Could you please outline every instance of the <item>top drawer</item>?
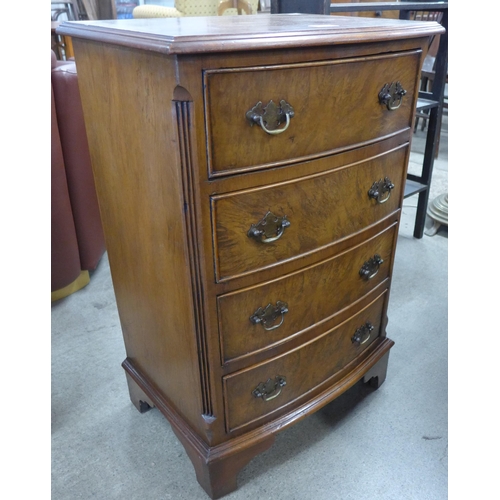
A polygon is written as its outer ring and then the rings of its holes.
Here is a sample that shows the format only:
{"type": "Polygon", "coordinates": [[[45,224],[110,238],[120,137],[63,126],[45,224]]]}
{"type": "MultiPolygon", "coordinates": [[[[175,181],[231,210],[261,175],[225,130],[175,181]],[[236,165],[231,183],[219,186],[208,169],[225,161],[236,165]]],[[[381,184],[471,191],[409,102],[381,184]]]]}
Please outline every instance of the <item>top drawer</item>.
{"type": "Polygon", "coordinates": [[[275,166],[289,162],[314,158],[390,135],[411,125],[414,95],[421,51],[412,51],[402,53],[288,65],[215,70],[204,71],[205,109],[208,144],[209,177],[214,177],[275,166]],[[407,94],[390,105],[380,102],[379,95],[386,85],[395,84],[390,92],[394,94],[397,81],[407,94]],[[279,106],[273,111],[270,101],[279,106]],[[293,111],[284,104],[280,105],[281,100],[288,103],[293,111]],[[252,110],[261,101],[262,106],[252,110]]]}

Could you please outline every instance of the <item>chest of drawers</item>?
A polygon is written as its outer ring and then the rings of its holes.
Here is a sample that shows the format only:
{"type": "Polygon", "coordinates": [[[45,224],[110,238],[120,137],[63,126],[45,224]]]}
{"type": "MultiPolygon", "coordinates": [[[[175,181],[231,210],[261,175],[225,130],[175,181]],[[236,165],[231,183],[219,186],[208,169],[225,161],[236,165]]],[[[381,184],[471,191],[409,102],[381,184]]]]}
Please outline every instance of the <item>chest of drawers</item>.
{"type": "Polygon", "coordinates": [[[384,381],[392,342],[386,335],[387,310],[420,67],[431,36],[443,31],[437,23],[301,15],[260,15],[239,17],[67,22],[58,30],[73,39],[95,179],[127,357],[123,364],[132,402],[142,411],[156,406],[169,421],[193,463],[199,483],[213,499],[235,490],[238,471],[252,458],[273,444],[274,435],[325,405],[362,379],[377,387],[384,381]]]}

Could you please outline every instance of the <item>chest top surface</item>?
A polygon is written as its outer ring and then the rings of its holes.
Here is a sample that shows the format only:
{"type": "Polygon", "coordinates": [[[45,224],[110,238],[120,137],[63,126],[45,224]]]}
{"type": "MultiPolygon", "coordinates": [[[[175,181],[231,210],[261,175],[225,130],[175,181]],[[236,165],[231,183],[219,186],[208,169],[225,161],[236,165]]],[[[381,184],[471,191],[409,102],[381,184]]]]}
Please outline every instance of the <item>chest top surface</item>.
{"type": "Polygon", "coordinates": [[[64,22],[57,30],[59,34],[171,54],[205,53],[227,51],[276,49],[294,46],[317,46],[344,43],[358,43],[427,36],[443,32],[443,28],[436,22],[407,21],[403,20],[296,14],[260,14],[248,16],[225,16],[113,20],[64,22]]]}

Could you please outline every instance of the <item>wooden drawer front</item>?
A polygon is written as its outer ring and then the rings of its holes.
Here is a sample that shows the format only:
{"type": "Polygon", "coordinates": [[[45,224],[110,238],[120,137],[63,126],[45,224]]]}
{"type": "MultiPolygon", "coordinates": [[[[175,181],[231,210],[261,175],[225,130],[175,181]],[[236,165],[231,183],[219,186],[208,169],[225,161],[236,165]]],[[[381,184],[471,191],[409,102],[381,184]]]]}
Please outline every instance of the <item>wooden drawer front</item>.
{"type": "Polygon", "coordinates": [[[219,323],[223,360],[227,361],[263,349],[269,348],[317,324],[328,320],[339,311],[360,299],[389,276],[396,229],[394,225],[382,233],[358,246],[335,257],[273,281],[218,297],[219,323]],[[285,309],[279,309],[281,304],[285,304],[285,309]]]}
{"type": "MultiPolygon", "coordinates": [[[[206,95],[206,120],[209,154],[209,176],[224,175],[284,163],[294,159],[308,159],[331,153],[335,150],[374,140],[411,126],[415,83],[420,57],[420,51],[346,60],[320,62],[297,65],[210,71],[204,72],[206,95]],[[260,100],[265,108],[271,100],[277,105],[283,100],[292,106],[294,114],[286,131],[275,135],[265,132],[258,123],[252,126],[246,115],[260,100]],[[407,92],[399,109],[391,110],[379,102],[379,95],[385,84],[399,82],[407,92]]],[[[286,122],[277,128],[284,128],[286,122]]]]}
{"type": "Polygon", "coordinates": [[[386,292],[360,312],[324,335],[286,354],[261,364],[223,378],[226,407],[226,425],[229,432],[263,417],[270,417],[273,411],[281,409],[309,391],[313,390],[333,376],[366,349],[380,333],[383,308],[386,292]],[[263,397],[258,395],[264,391],[260,384],[265,384],[269,379],[269,385],[277,384],[276,390],[266,387],[263,397]],[[359,328],[362,344],[354,343],[353,338],[359,328]],[[369,337],[366,329],[367,323],[373,327],[369,337]],[[279,387],[279,382],[284,380],[286,385],[279,387]]]}
{"type": "MultiPolygon", "coordinates": [[[[260,188],[212,197],[212,210],[214,218],[216,273],[216,281],[222,281],[276,264],[328,245],[338,240],[363,229],[395,211],[399,207],[401,190],[404,184],[404,162],[406,151],[405,146],[369,160],[338,169],[260,188]],[[280,238],[267,244],[248,235],[251,226],[262,220],[268,211],[279,217],[286,216],[290,225],[284,229],[280,238]],[[367,195],[372,185],[385,177],[389,178],[394,185],[389,198],[382,204],[367,195]]],[[[325,163],[325,171],[328,166],[328,158],[317,160],[325,163]]]]}

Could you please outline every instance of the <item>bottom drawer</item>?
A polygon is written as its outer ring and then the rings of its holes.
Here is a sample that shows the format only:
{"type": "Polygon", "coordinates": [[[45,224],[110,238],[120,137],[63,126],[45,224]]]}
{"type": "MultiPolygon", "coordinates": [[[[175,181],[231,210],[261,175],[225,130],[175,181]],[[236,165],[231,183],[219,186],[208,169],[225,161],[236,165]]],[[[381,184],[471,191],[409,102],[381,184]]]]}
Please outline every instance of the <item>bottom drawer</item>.
{"type": "Polygon", "coordinates": [[[387,293],[385,290],[377,299],[343,323],[312,341],[276,358],[224,377],[223,381],[226,410],[226,425],[228,433],[265,417],[269,420],[274,412],[292,404],[297,399],[326,382],[368,347],[380,334],[383,307],[387,293]]]}

